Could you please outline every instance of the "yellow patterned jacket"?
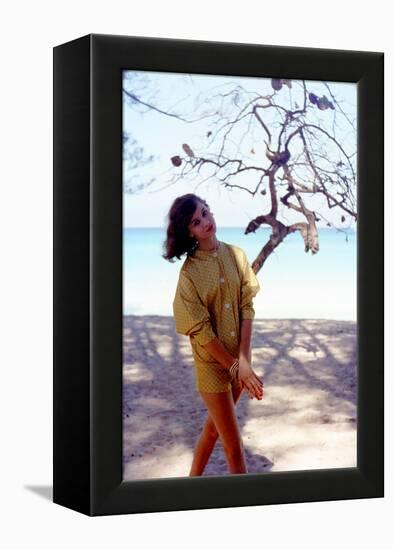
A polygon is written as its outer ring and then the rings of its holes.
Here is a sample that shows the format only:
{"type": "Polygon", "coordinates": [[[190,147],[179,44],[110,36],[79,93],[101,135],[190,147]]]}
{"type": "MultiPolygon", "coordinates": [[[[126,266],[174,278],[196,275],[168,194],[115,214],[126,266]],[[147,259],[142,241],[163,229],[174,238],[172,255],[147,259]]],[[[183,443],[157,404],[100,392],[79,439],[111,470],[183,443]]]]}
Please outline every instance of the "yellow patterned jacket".
{"type": "Polygon", "coordinates": [[[215,359],[204,349],[205,345],[216,337],[220,340],[229,353],[236,357],[239,356],[241,319],[253,319],[255,315],[253,304],[253,299],[259,290],[260,286],[243,250],[236,246],[219,241],[217,251],[204,251],[197,249],[193,256],[188,256],[184,262],[179,274],[179,278],[173,305],[173,309],[177,333],[189,335],[197,373],[208,366],[215,366],[222,369],[215,359]]]}

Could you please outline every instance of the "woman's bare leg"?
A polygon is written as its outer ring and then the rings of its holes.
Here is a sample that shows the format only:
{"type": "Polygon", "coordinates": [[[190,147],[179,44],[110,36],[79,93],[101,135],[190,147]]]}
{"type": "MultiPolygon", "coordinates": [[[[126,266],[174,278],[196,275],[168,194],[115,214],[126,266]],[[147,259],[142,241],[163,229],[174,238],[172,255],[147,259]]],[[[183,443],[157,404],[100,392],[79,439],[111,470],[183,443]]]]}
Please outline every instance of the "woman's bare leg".
{"type": "MultiPolygon", "coordinates": [[[[196,445],[193,460],[189,476],[201,476],[212,452],[219,435],[210,413],[209,413],[206,420],[200,437],[196,445]]],[[[232,400],[234,406],[239,399],[242,391],[241,386],[232,386],[232,400]]],[[[216,396],[220,394],[212,394],[216,396]]],[[[202,398],[203,396],[201,392],[202,398]]],[[[204,400],[206,404],[205,398],[204,400]]]]}
{"type": "Polygon", "coordinates": [[[200,476],[203,472],[218,438],[218,433],[209,415],[208,415],[200,436],[195,447],[192,465],[189,475],[192,476],[200,476]]]}
{"type": "Polygon", "coordinates": [[[242,442],[236,415],[232,393],[229,391],[221,393],[211,393],[201,392],[201,395],[208,409],[211,418],[215,426],[222,443],[228,466],[230,473],[247,473],[242,442]]]}

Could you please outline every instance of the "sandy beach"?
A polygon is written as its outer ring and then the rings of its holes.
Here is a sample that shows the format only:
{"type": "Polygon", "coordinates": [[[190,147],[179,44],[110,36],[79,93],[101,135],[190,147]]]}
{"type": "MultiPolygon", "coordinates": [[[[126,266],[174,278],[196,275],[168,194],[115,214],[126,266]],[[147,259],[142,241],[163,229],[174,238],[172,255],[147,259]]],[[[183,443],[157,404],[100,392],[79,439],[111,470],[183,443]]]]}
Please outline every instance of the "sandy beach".
{"type": "MultiPolygon", "coordinates": [[[[244,392],[237,405],[237,414],[245,449],[248,472],[253,473],[352,467],[356,466],[357,333],[356,323],[349,321],[317,320],[279,320],[255,319],[253,333],[253,369],[264,379],[264,397],[262,401],[251,400],[244,392]]],[[[206,409],[195,387],[193,361],[188,337],[176,334],[172,317],[146,315],[140,316],[126,315],[123,319],[123,480],[180,477],[188,476],[195,444],[207,414],[206,409]]],[[[224,454],[219,440],[203,475],[228,475],[224,454]]]]}

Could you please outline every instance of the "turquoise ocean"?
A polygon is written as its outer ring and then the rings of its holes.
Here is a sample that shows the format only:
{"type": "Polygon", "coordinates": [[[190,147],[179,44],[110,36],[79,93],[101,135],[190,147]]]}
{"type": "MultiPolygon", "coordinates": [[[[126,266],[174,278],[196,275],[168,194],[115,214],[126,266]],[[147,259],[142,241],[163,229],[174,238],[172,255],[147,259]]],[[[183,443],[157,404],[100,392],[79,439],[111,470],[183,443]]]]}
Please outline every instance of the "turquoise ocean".
{"type": "MultiPolygon", "coordinates": [[[[332,229],[319,229],[320,249],[317,254],[305,253],[303,238],[297,233],[288,236],[268,259],[258,275],[261,289],[254,302],[256,318],[286,318],[351,320],[357,321],[357,231],[342,232],[332,229]]],[[[124,228],[123,233],[123,314],[172,316],[172,304],[182,260],[171,263],[162,258],[165,228],[124,228]]],[[[251,263],[270,236],[270,228],[264,228],[254,234],[244,235],[243,228],[219,228],[216,235],[219,240],[242,247],[251,263]]]]}

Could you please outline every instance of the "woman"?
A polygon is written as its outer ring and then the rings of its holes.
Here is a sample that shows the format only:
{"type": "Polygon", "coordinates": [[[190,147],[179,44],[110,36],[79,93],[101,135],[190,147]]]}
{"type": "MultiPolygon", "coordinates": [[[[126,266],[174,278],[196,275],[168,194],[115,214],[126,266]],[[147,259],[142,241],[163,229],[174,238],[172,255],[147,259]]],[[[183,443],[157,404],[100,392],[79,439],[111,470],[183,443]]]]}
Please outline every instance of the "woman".
{"type": "Polygon", "coordinates": [[[189,335],[195,364],[197,388],[208,410],[208,416],[195,449],[190,476],[201,476],[219,436],[222,443],[230,473],[247,473],[243,446],[234,407],[244,387],[250,398],[263,399],[263,384],[251,367],[251,354],[250,350],[252,323],[254,312],[252,301],[259,289],[258,281],[247,260],[245,253],[239,248],[217,240],[215,219],[206,202],[193,193],[176,198],[170,209],[164,258],[170,261],[183,255],[187,256],[181,268],[173,307],[177,333],[189,335]]]}

